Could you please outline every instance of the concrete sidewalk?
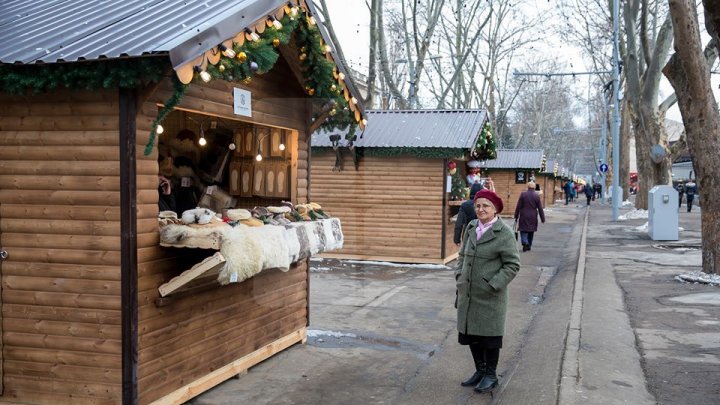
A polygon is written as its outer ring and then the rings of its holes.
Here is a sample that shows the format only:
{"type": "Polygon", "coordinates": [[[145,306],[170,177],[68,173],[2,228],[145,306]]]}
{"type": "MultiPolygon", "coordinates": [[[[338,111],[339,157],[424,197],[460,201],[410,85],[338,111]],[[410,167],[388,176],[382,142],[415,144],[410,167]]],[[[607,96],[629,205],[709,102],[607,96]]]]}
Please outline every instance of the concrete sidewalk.
{"type": "Polygon", "coordinates": [[[472,365],[467,348],[456,344],[453,269],[382,266],[334,261],[312,261],[310,336],[306,345],[297,345],[261,363],[237,380],[227,381],[190,402],[198,405],[239,404],[648,404],[720,404],[720,287],[676,282],[675,275],[700,268],[699,238],[700,214],[681,212],[681,242],[664,244],[650,240],[646,232],[636,231],[647,219],[612,222],[610,205],[594,204],[589,210],[581,204],[558,205],[547,208],[547,223],[540,226],[532,251],[522,254],[522,270],[510,286],[510,300],[506,333],[499,367],[500,387],[491,395],[481,395],[458,385],[471,372],[472,365]]]}

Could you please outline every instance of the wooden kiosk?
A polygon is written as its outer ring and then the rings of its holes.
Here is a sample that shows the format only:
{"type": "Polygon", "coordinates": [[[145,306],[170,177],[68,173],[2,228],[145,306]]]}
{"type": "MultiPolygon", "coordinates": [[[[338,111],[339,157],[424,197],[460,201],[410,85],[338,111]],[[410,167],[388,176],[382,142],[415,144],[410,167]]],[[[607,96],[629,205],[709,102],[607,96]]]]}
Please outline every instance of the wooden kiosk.
{"type": "Polygon", "coordinates": [[[457,168],[463,167],[488,121],[485,110],[368,110],[367,115],[372,124],[367,127],[363,137],[351,143],[345,139],[345,133],[334,131],[317,131],[312,138],[312,196],[341,219],[346,235],[343,248],[338,251],[321,255],[330,258],[391,261],[395,262],[444,264],[456,258],[458,249],[453,242],[454,223],[450,220],[457,212],[460,201],[450,201],[451,178],[448,173],[448,162],[458,160],[457,168]],[[333,134],[339,141],[331,141],[333,134]]]}
{"type": "Polygon", "coordinates": [[[278,205],[283,199],[297,204],[309,202],[309,134],[329,116],[328,101],[339,110],[334,119],[351,118],[364,127],[363,113],[353,96],[357,94],[343,79],[344,71],[322,26],[316,25],[313,7],[303,1],[231,0],[208,7],[203,2],[95,3],[64,1],[62,10],[47,10],[41,3],[27,2],[7,16],[0,34],[15,33],[23,42],[0,44],[0,243],[7,256],[0,262],[2,330],[0,402],[35,404],[179,404],[305,338],[308,316],[309,275],[307,258],[293,263],[288,272],[270,269],[244,281],[225,286],[190,284],[161,300],[158,288],[200,261],[213,257],[215,250],[167,248],[159,246],[159,172],[157,144],[185,130],[196,135],[188,138],[193,145],[205,136],[209,148],[222,129],[230,131],[233,145],[220,187],[229,189],[238,207],[278,205]],[[322,82],[308,78],[313,63],[332,70],[333,91],[311,87],[322,82]]]}
{"type": "Polygon", "coordinates": [[[559,167],[557,161],[553,160],[547,160],[544,168],[537,179],[537,183],[541,185],[543,206],[546,207],[550,205],[554,205],[556,200],[560,199],[562,196],[561,182],[558,176],[559,167]]]}
{"type": "Polygon", "coordinates": [[[497,159],[482,161],[481,167],[485,172],[489,176],[493,179],[496,193],[503,199],[504,209],[502,216],[513,216],[520,193],[527,190],[527,183],[532,179],[538,180],[544,167],[545,161],[543,150],[539,149],[497,149],[497,159]]]}

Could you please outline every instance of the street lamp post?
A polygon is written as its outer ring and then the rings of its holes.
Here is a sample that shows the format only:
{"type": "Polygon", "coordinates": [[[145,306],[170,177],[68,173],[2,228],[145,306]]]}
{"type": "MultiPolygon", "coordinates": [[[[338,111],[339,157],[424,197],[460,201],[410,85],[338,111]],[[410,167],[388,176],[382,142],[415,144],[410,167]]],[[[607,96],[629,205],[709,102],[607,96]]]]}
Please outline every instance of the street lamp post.
{"type": "Polygon", "coordinates": [[[619,86],[619,0],[613,0],[613,67],[612,65],[613,97],[612,138],[613,138],[613,170],[612,193],[612,213],[613,221],[618,221],[619,217],[620,198],[619,185],[620,159],[620,145],[619,136],[620,122],[619,105],[620,101],[619,86]]]}

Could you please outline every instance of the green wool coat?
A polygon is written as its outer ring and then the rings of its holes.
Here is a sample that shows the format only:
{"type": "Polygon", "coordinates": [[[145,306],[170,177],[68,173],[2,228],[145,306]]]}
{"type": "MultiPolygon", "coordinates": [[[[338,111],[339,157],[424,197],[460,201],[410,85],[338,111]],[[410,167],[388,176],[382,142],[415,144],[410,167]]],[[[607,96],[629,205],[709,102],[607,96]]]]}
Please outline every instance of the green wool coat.
{"type": "Polygon", "coordinates": [[[464,240],[459,253],[455,276],[457,287],[457,324],[459,332],[470,335],[483,336],[503,336],[508,298],[507,286],[513,280],[520,268],[520,259],[514,233],[500,218],[484,233],[480,240],[476,240],[477,219],[470,222],[466,228],[464,240]]]}

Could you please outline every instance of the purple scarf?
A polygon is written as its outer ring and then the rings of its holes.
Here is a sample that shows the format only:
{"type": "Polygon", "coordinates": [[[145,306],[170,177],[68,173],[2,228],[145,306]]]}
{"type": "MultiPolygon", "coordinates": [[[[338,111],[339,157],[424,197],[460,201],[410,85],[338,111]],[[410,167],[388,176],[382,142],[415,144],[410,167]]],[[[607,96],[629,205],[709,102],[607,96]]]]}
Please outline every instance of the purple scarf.
{"type": "Polygon", "coordinates": [[[482,224],[478,219],[478,221],[476,229],[477,240],[480,240],[484,233],[491,228],[493,224],[498,220],[497,216],[491,220],[491,221],[486,224],[482,224]]]}

